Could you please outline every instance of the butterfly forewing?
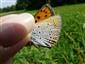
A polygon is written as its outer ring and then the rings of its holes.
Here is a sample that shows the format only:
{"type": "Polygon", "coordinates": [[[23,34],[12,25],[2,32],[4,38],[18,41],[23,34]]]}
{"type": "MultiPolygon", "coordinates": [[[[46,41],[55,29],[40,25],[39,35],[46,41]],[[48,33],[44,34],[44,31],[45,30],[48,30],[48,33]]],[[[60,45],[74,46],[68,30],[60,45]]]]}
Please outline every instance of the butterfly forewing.
{"type": "Polygon", "coordinates": [[[51,16],[55,15],[54,11],[50,5],[48,4],[45,5],[36,13],[34,17],[35,17],[36,22],[38,22],[48,18],[51,16]]]}
{"type": "Polygon", "coordinates": [[[52,47],[53,44],[58,41],[59,36],[61,28],[61,20],[60,16],[51,16],[53,17],[49,17],[49,18],[38,23],[36,23],[35,27],[32,32],[32,41],[36,46],[36,44],[39,45],[48,47],[52,47]]]}

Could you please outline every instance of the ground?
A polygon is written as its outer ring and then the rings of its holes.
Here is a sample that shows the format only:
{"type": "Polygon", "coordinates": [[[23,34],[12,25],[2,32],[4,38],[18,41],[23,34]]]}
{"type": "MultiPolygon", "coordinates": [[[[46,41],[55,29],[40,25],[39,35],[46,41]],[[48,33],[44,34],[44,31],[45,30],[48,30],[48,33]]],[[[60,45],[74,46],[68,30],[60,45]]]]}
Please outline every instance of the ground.
{"type": "MultiPolygon", "coordinates": [[[[83,28],[83,24],[85,23],[85,4],[79,4],[75,5],[68,5],[56,7],[54,9],[56,13],[57,16],[57,14],[61,15],[62,19],[62,28],[59,41],[56,44],[53,48],[49,49],[50,48],[45,48],[41,47],[37,48],[35,46],[31,46],[25,47],[17,53],[13,60],[13,64],[85,64],[85,28],[83,28]]],[[[21,10],[23,11],[15,11],[7,13],[2,13],[0,14],[1,16],[4,15],[11,13],[17,13],[28,12],[33,14],[34,15],[36,11],[37,10],[29,11],[25,11],[21,10]]]]}

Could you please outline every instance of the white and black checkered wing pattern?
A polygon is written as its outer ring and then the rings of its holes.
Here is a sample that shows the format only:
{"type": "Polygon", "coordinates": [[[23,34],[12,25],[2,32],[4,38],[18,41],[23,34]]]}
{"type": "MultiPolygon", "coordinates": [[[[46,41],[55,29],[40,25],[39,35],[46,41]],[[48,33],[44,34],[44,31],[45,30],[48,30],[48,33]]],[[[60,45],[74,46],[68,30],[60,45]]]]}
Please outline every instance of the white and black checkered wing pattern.
{"type": "Polygon", "coordinates": [[[49,18],[36,24],[36,25],[32,32],[32,38],[31,36],[32,40],[32,41],[35,45],[39,45],[47,47],[52,47],[52,45],[55,44],[53,43],[58,41],[61,28],[61,17],[59,16],[53,16],[49,18]]]}

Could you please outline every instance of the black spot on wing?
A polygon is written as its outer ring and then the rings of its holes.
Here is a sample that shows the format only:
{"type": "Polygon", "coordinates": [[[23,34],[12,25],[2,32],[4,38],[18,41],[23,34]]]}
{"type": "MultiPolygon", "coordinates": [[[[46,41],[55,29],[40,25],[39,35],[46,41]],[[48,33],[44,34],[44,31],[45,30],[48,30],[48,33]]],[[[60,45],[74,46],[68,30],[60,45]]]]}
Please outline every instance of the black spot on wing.
{"type": "Polygon", "coordinates": [[[38,19],[40,19],[40,16],[37,16],[38,19]]]}

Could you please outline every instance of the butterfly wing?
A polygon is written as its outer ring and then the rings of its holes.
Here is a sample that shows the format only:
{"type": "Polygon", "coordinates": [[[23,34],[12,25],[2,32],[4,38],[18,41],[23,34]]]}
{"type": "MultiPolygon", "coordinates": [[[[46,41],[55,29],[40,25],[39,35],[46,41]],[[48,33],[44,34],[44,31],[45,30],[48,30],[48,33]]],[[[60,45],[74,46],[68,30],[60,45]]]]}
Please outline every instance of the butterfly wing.
{"type": "Polygon", "coordinates": [[[32,38],[31,36],[32,41],[35,45],[39,45],[47,47],[52,47],[55,41],[56,42],[57,42],[59,37],[59,35],[61,28],[61,17],[59,16],[54,16],[50,17],[47,19],[40,22],[36,23],[35,27],[32,32],[32,38]]]}
{"type": "Polygon", "coordinates": [[[36,22],[39,22],[50,17],[50,16],[54,16],[55,15],[54,11],[50,5],[49,4],[45,4],[47,5],[42,6],[42,8],[34,15],[36,22]]]}

